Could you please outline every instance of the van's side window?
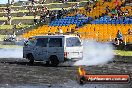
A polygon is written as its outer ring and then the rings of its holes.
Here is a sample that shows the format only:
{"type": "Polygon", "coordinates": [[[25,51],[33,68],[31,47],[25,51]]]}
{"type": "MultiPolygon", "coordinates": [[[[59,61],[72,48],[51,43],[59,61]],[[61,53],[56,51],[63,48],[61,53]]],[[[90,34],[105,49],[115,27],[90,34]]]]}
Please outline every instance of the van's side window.
{"type": "Polygon", "coordinates": [[[74,47],[82,45],[81,44],[81,43],[78,37],[69,37],[71,38],[67,38],[66,41],[66,46],[69,47],[74,47]]]}
{"type": "Polygon", "coordinates": [[[62,38],[50,38],[49,43],[49,47],[62,47],[62,38]]]}
{"type": "Polygon", "coordinates": [[[38,38],[37,41],[36,46],[47,47],[48,39],[49,38],[38,38]]]}

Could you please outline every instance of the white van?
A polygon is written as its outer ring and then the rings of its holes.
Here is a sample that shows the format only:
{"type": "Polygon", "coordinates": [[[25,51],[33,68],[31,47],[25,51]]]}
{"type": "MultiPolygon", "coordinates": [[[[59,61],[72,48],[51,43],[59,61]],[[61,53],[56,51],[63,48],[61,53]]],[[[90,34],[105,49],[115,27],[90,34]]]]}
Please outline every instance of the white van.
{"type": "Polygon", "coordinates": [[[83,53],[83,49],[80,38],[78,36],[68,35],[45,35],[41,36],[35,36],[28,39],[24,45],[23,52],[23,57],[29,60],[30,63],[33,63],[35,61],[46,61],[47,64],[49,64],[49,63],[53,65],[53,66],[57,66],[60,62],[71,61],[76,61],[82,59],[83,53]]]}

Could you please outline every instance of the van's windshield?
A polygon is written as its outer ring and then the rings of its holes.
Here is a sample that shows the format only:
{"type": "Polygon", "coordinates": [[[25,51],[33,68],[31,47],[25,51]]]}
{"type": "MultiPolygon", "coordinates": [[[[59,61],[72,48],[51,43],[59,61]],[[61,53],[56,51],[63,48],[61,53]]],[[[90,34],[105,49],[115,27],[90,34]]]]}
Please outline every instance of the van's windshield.
{"type": "Polygon", "coordinates": [[[69,37],[71,38],[66,38],[66,46],[68,47],[72,47],[81,46],[81,43],[78,37],[69,37]]]}

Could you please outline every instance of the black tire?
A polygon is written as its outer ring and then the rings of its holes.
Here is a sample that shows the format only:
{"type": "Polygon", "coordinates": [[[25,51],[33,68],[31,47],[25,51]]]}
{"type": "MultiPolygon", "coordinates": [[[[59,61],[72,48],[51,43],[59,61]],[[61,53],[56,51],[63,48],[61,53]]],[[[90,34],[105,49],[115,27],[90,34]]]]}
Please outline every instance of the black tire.
{"type": "Polygon", "coordinates": [[[50,62],[48,61],[46,61],[46,65],[49,66],[50,62]]]}
{"type": "Polygon", "coordinates": [[[28,61],[29,59],[29,64],[33,64],[34,62],[34,58],[32,54],[28,54],[27,57],[28,61]]]}
{"type": "Polygon", "coordinates": [[[55,66],[53,67],[58,66],[59,62],[58,58],[55,56],[51,56],[50,59],[51,66],[55,66]]]}

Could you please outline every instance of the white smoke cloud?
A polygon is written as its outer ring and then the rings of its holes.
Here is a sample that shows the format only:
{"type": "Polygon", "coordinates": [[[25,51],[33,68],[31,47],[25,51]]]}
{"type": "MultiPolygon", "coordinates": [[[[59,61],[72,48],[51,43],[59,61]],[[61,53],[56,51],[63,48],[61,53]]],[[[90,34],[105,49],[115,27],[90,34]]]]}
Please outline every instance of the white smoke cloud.
{"type": "Polygon", "coordinates": [[[107,43],[100,43],[95,41],[85,40],[83,42],[83,59],[76,62],[74,65],[87,65],[85,66],[94,65],[104,64],[107,63],[108,61],[112,61],[112,60],[114,56],[113,48],[112,45],[111,45],[107,43]]]}
{"type": "Polygon", "coordinates": [[[0,51],[0,58],[23,58],[23,49],[21,48],[1,48],[0,51]]]}

